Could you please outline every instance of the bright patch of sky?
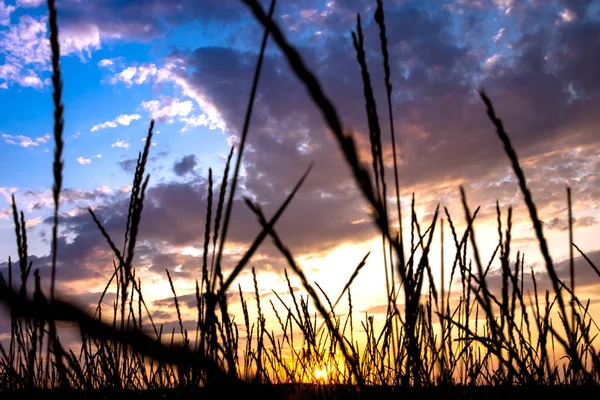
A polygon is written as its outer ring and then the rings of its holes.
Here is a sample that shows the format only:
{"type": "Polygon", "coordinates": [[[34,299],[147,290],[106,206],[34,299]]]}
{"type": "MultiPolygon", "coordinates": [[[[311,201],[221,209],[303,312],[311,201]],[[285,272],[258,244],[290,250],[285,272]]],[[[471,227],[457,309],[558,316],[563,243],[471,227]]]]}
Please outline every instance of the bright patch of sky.
{"type": "MultiPolygon", "coordinates": [[[[137,42],[101,36],[92,25],[76,31],[65,29],[61,37],[64,116],[64,187],[91,191],[103,186],[115,191],[132,183],[132,170],[124,171],[122,161],[136,159],[143,146],[151,117],[157,119],[151,154],[161,156],[149,165],[154,183],[175,176],[167,166],[185,154],[194,153],[198,159],[198,171],[203,172],[211,166],[220,171],[223,162],[219,154],[228,152],[227,138],[222,129],[178,83],[167,76],[161,83],[156,78],[157,71],[169,64],[165,58],[177,48],[194,48],[200,45],[223,45],[230,34],[210,25],[186,24],[151,42],[137,42]]],[[[0,187],[14,189],[20,207],[25,207],[27,191],[44,192],[53,184],[51,168],[54,144],[52,134],[53,111],[49,44],[45,2],[0,0],[0,100],[5,118],[0,121],[0,170],[10,171],[2,176],[0,187]]],[[[10,231],[11,224],[4,211],[0,219],[0,232],[10,231]]],[[[14,244],[2,242],[0,248],[2,254],[12,253],[14,244]]],[[[8,210],[9,198],[5,196],[0,199],[0,210],[8,210]]],[[[43,247],[34,237],[32,250],[43,247]]],[[[30,209],[32,218],[40,214],[34,209],[30,209]]]]}

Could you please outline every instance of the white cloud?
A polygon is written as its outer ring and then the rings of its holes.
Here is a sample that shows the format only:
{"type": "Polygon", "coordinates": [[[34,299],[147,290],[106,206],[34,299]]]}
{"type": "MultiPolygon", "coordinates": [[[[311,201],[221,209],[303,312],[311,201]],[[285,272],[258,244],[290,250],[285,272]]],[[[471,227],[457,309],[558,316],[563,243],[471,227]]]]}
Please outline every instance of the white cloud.
{"type": "Polygon", "coordinates": [[[188,100],[184,101],[180,101],[175,99],[164,97],[159,100],[153,100],[145,102],[142,102],[142,108],[150,114],[152,118],[162,120],[175,117],[186,117],[192,110],[194,106],[192,102],[188,100]]]}
{"type": "MultiPolygon", "coordinates": [[[[18,23],[10,26],[8,30],[0,31],[0,53],[4,54],[4,65],[0,66],[0,78],[6,86],[10,83],[14,83],[24,87],[32,87],[40,90],[44,85],[44,81],[39,74],[50,70],[50,59],[51,53],[47,36],[47,17],[34,18],[29,15],[24,15],[19,18],[18,23]]],[[[65,55],[77,50],[70,41],[68,32],[61,32],[61,52],[65,55]]],[[[0,20],[1,16],[3,3],[0,3],[0,20]]]]}
{"type": "Polygon", "coordinates": [[[112,77],[111,82],[111,83],[124,82],[127,86],[131,86],[133,83],[133,79],[136,74],[137,70],[137,67],[133,66],[129,67],[112,77]]]}
{"type": "Polygon", "coordinates": [[[43,83],[39,77],[32,71],[29,71],[29,75],[27,76],[22,77],[19,81],[20,85],[26,87],[32,87],[40,89],[43,87],[43,83]]]}
{"type": "MultiPolygon", "coordinates": [[[[113,72],[118,65],[119,67],[122,63],[123,57],[118,56],[120,57],[108,58],[100,60],[97,64],[99,68],[103,68],[113,72]]],[[[114,82],[112,77],[110,81],[112,83],[116,83],[116,82],[115,80],[114,82]]]]}
{"type": "Polygon", "coordinates": [[[49,133],[47,133],[41,137],[39,137],[35,140],[40,143],[45,143],[49,141],[51,137],[49,133]]]}
{"type": "Polygon", "coordinates": [[[96,190],[102,193],[107,193],[107,194],[112,192],[112,190],[106,185],[100,185],[96,190]]]}
{"type": "Polygon", "coordinates": [[[494,42],[497,42],[501,40],[501,39],[504,35],[506,31],[506,29],[505,28],[501,28],[498,32],[497,35],[494,36],[494,42]]]}
{"type": "MultiPolygon", "coordinates": [[[[0,0],[0,25],[8,25],[8,29],[0,31],[0,54],[4,54],[4,63],[0,68],[0,85],[7,88],[10,83],[41,89],[45,84],[50,84],[49,80],[41,78],[42,73],[51,71],[50,61],[51,55],[48,36],[47,19],[45,15],[34,17],[27,15],[20,16],[17,23],[10,25],[10,14],[15,7],[5,5],[4,0],[0,0]]],[[[60,37],[61,55],[78,54],[82,59],[85,55],[89,56],[92,50],[100,48],[100,34],[98,28],[93,25],[75,25],[62,27],[60,37]]],[[[44,0],[20,0],[16,4],[26,6],[37,6],[44,0]]]]}
{"type": "Polygon", "coordinates": [[[3,198],[4,196],[5,201],[10,204],[12,203],[12,199],[11,198],[12,194],[16,192],[17,190],[17,188],[13,187],[0,187],[0,194],[3,198]]]}
{"type": "Polygon", "coordinates": [[[88,158],[78,157],[77,160],[78,163],[83,165],[87,165],[91,164],[91,159],[88,158]]]}
{"type": "Polygon", "coordinates": [[[16,3],[18,6],[23,7],[37,7],[41,5],[41,4],[45,2],[45,0],[17,0],[16,3]]]}
{"type": "Polygon", "coordinates": [[[559,14],[560,17],[562,22],[569,22],[573,21],[576,17],[575,13],[572,11],[568,9],[563,9],[559,14]]]}
{"type": "Polygon", "coordinates": [[[48,40],[46,37],[47,33],[46,19],[43,17],[36,19],[28,15],[24,15],[19,18],[19,23],[10,26],[8,30],[0,32],[0,51],[5,54],[7,64],[19,69],[26,65],[40,67],[44,69],[49,69],[50,50],[48,40]]]}
{"type": "Polygon", "coordinates": [[[157,69],[155,65],[147,63],[142,65],[137,69],[137,75],[135,79],[135,83],[137,84],[141,84],[145,82],[149,76],[155,76],[157,73],[157,69]]]}
{"type": "Polygon", "coordinates": [[[50,135],[46,134],[40,137],[33,139],[27,136],[21,135],[15,136],[6,134],[2,134],[2,137],[6,143],[15,145],[20,146],[26,148],[32,146],[34,147],[39,145],[41,143],[46,143],[50,139],[50,135]]]}
{"type": "Polygon", "coordinates": [[[128,114],[123,114],[118,116],[115,120],[118,123],[125,126],[129,126],[132,120],[138,120],[142,117],[138,114],[132,114],[126,115],[128,114]]]}
{"type": "Polygon", "coordinates": [[[510,14],[514,0],[494,0],[494,2],[498,7],[499,8],[507,14],[510,14]]]}
{"type": "Polygon", "coordinates": [[[186,117],[180,119],[180,121],[184,123],[186,125],[181,129],[181,133],[186,131],[191,127],[205,126],[209,126],[210,124],[209,118],[206,114],[202,114],[202,115],[186,117]]]}
{"type": "Polygon", "coordinates": [[[15,9],[15,7],[11,5],[5,5],[4,0],[0,0],[0,25],[6,26],[10,25],[10,15],[15,9]]]}
{"type": "Polygon", "coordinates": [[[8,218],[12,215],[12,211],[11,208],[7,208],[0,210],[0,219],[10,219],[8,218]]]}
{"type": "Polygon", "coordinates": [[[106,121],[106,122],[99,124],[95,125],[91,128],[91,132],[110,127],[111,128],[115,128],[117,127],[117,123],[114,121],[106,121]]]}
{"type": "Polygon", "coordinates": [[[30,228],[38,225],[42,223],[45,220],[40,216],[36,216],[38,217],[31,218],[27,220],[27,227],[30,228]]]}
{"type": "MultiPolygon", "coordinates": [[[[112,76],[108,81],[112,84],[123,82],[127,86],[137,85],[145,83],[148,79],[157,75],[158,71],[156,65],[151,63],[145,63],[138,67],[136,66],[131,66],[126,68],[112,76]]],[[[114,59],[106,59],[100,61],[99,66],[113,70],[114,64],[114,59]]]]}
{"type": "Polygon", "coordinates": [[[97,158],[99,159],[102,158],[102,154],[99,153],[97,154],[94,156],[92,157],[97,158]]]}
{"type": "Polygon", "coordinates": [[[103,123],[95,125],[91,128],[92,132],[102,129],[107,128],[116,128],[118,124],[126,126],[129,126],[132,121],[141,119],[141,116],[138,114],[122,114],[118,116],[118,117],[111,121],[107,121],[103,123]]]}
{"type": "Polygon", "coordinates": [[[497,64],[501,57],[499,54],[494,54],[494,55],[490,57],[487,59],[486,60],[484,64],[484,68],[489,69],[493,67],[493,66],[497,64]]]}
{"type": "MultiPolygon", "coordinates": [[[[94,202],[107,193],[105,185],[92,190],[84,190],[72,188],[68,188],[61,192],[61,199],[66,202],[74,202],[79,204],[73,209],[65,212],[72,216],[82,212],[88,213],[86,207],[81,207],[83,202],[94,202]]],[[[19,197],[18,201],[21,208],[30,212],[46,209],[51,209],[55,206],[52,191],[49,187],[48,189],[42,191],[30,190],[24,190],[19,197]]]]}
{"type": "Polygon", "coordinates": [[[6,82],[2,82],[6,85],[6,88],[8,88],[7,81],[13,82],[14,81],[18,81],[19,79],[19,75],[20,69],[19,69],[13,65],[5,64],[4,65],[0,65],[0,79],[4,80],[6,82]]]}
{"type": "Polygon", "coordinates": [[[114,62],[110,59],[103,59],[99,61],[98,64],[99,67],[109,67],[114,65],[114,62]]]}
{"type": "Polygon", "coordinates": [[[239,141],[238,137],[234,135],[231,135],[227,137],[226,141],[229,147],[233,147],[237,145],[239,142],[239,141]]]}
{"type": "MultiPolygon", "coordinates": [[[[216,107],[208,101],[202,93],[190,85],[186,79],[185,74],[185,68],[176,62],[170,62],[158,69],[155,64],[146,63],[139,67],[131,66],[114,75],[110,78],[110,82],[114,84],[119,82],[123,82],[128,86],[135,84],[142,84],[151,80],[156,83],[163,83],[168,82],[181,89],[184,96],[188,97],[195,101],[198,106],[205,116],[208,122],[206,126],[210,129],[225,130],[225,123],[216,107]]],[[[160,114],[164,107],[155,100],[146,103],[146,111],[154,114],[153,118],[165,118],[176,116],[183,118],[187,116],[191,110],[184,115],[180,114],[173,114],[173,111],[164,110],[165,115],[160,114]]],[[[196,125],[189,124],[191,127],[196,125]]]]}
{"type": "Polygon", "coordinates": [[[129,145],[129,143],[118,139],[116,142],[111,145],[111,147],[114,147],[128,149],[129,145]]]}
{"type": "Polygon", "coordinates": [[[74,53],[83,58],[84,52],[89,58],[91,54],[91,50],[98,50],[101,46],[100,32],[97,26],[92,24],[77,24],[68,26],[61,30],[60,43],[62,54],[69,54],[74,53]]]}

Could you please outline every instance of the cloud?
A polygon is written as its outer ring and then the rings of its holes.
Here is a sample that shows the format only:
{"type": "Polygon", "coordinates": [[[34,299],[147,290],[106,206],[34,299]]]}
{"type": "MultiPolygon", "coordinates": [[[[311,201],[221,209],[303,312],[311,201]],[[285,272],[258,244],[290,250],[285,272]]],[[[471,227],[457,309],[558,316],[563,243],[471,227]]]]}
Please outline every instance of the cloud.
{"type": "Polygon", "coordinates": [[[50,138],[50,134],[46,134],[40,137],[33,139],[27,136],[22,135],[14,136],[6,134],[2,134],[2,137],[6,143],[15,145],[20,146],[26,148],[31,147],[35,147],[47,142],[50,138]]]}
{"type": "Polygon", "coordinates": [[[32,72],[34,71],[29,71],[27,76],[22,76],[18,81],[22,87],[31,87],[35,88],[40,89],[43,87],[43,83],[39,77],[32,72]]]}
{"type": "Polygon", "coordinates": [[[195,155],[191,154],[184,157],[179,161],[174,164],[173,169],[176,175],[181,176],[193,171],[194,168],[197,164],[197,159],[195,155]]]}
{"type": "Polygon", "coordinates": [[[225,130],[225,124],[214,105],[207,101],[206,97],[199,91],[192,87],[182,74],[185,68],[179,64],[181,60],[171,60],[162,67],[158,67],[154,64],[147,63],[139,67],[133,66],[128,67],[113,75],[109,78],[109,82],[115,84],[121,82],[127,86],[136,85],[147,83],[159,84],[170,83],[181,90],[184,95],[194,100],[203,114],[195,116],[186,116],[192,111],[192,107],[184,101],[183,109],[178,109],[186,113],[178,112],[172,103],[180,100],[167,97],[142,103],[144,104],[147,111],[156,115],[166,118],[165,114],[172,114],[173,117],[179,116],[184,125],[182,132],[187,131],[190,127],[201,126],[205,126],[212,130],[216,129],[225,130]]]}
{"type": "MultiPolygon", "coordinates": [[[[39,211],[45,209],[50,209],[54,203],[51,189],[43,191],[27,190],[18,195],[17,196],[18,203],[25,209],[29,211],[39,211]]],[[[107,198],[106,190],[101,187],[96,189],[87,191],[85,190],[70,188],[64,188],[61,192],[61,202],[72,205],[82,204],[87,205],[92,202],[97,202],[107,198]]]]}
{"type": "MultiPolygon", "coordinates": [[[[139,85],[145,83],[149,78],[157,75],[158,71],[155,65],[151,63],[145,63],[138,67],[136,66],[131,66],[127,67],[120,72],[112,76],[109,80],[110,83],[115,84],[121,82],[127,86],[131,86],[134,84],[139,85]]],[[[101,60],[106,63],[101,67],[107,67],[112,70],[114,64],[112,60],[101,60]]]]}
{"type": "Polygon", "coordinates": [[[192,102],[188,100],[184,101],[179,101],[179,99],[161,97],[160,100],[143,101],[141,105],[143,109],[149,113],[153,119],[159,120],[163,120],[175,117],[186,117],[191,112],[194,106],[192,102]]]}
{"type": "Polygon", "coordinates": [[[0,0],[0,25],[6,26],[10,25],[10,15],[15,9],[15,7],[11,5],[6,5],[4,1],[5,0],[0,0]]]}
{"type": "Polygon", "coordinates": [[[155,65],[154,64],[146,63],[137,68],[135,82],[137,85],[145,83],[150,76],[153,76],[157,74],[157,69],[155,65]]]}
{"type": "Polygon", "coordinates": [[[506,32],[506,28],[500,28],[498,32],[494,37],[494,42],[499,42],[505,34],[506,32]]]}
{"type": "MultiPolygon", "coordinates": [[[[597,288],[598,282],[598,276],[583,257],[575,253],[574,262],[574,267],[576,287],[576,292],[595,287],[597,288]]],[[[534,269],[538,293],[540,296],[547,290],[553,293],[553,286],[550,278],[545,268],[534,269]]],[[[502,275],[501,270],[497,269],[490,272],[485,282],[493,293],[500,293],[502,286],[502,275]]],[[[559,262],[554,262],[554,268],[557,276],[564,283],[569,284],[570,278],[570,260],[566,259],[559,262]]],[[[531,265],[526,265],[524,273],[524,293],[529,293],[533,294],[534,289],[533,282],[531,278],[531,265]]],[[[600,251],[594,251],[586,254],[589,260],[595,265],[600,265],[600,251]]],[[[583,302],[583,298],[579,299],[583,302]]]]}
{"type": "Polygon", "coordinates": [[[0,210],[0,219],[9,219],[9,218],[12,214],[12,209],[10,208],[7,208],[0,210]]]}
{"type": "Polygon", "coordinates": [[[78,163],[82,165],[86,165],[91,164],[91,159],[88,158],[78,157],[77,160],[78,163]]]}
{"type": "Polygon", "coordinates": [[[127,126],[134,120],[138,120],[142,117],[138,114],[135,114],[131,115],[120,115],[116,118],[116,122],[122,125],[127,126]]]}
{"type": "Polygon", "coordinates": [[[117,127],[117,123],[114,119],[113,121],[107,121],[103,123],[95,125],[89,130],[93,132],[95,131],[106,128],[115,128],[117,127]]]}
{"type": "Polygon", "coordinates": [[[567,8],[564,8],[559,14],[560,17],[562,22],[566,22],[567,23],[572,21],[576,18],[576,14],[572,11],[567,8]]]}
{"type": "Polygon", "coordinates": [[[116,75],[115,75],[111,81],[113,83],[119,82],[123,82],[128,85],[132,85],[132,80],[135,75],[137,68],[135,67],[128,67],[116,75]]]}
{"type": "Polygon", "coordinates": [[[133,158],[131,159],[126,159],[119,161],[119,166],[126,172],[131,173],[135,172],[135,170],[137,163],[137,159],[133,158]]]}
{"type": "Polygon", "coordinates": [[[85,55],[90,58],[92,50],[98,50],[101,46],[101,40],[100,33],[97,27],[93,25],[67,25],[60,31],[61,37],[60,42],[62,54],[78,54],[82,59],[85,55]]]}
{"type": "Polygon", "coordinates": [[[192,0],[183,0],[174,8],[170,1],[158,0],[128,0],[117,4],[109,2],[87,2],[83,4],[78,0],[66,0],[61,3],[62,21],[66,26],[86,24],[95,26],[103,38],[123,39],[148,41],[165,33],[171,26],[193,21],[217,24],[221,21],[238,21],[245,10],[234,0],[206,0],[199,2],[192,0]]]}
{"type": "MultiPolygon", "coordinates": [[[[393,99],[400,165],[400,184],[403,192],[424,191],[426,201],[453,202],[458,184],[473,185],[472,201],[490,203],[497,197],[505,205],[521,202],[504,154],[475,90],[479,85],[487,88],[517,147],[536,197],[545,211],[553,211],[567,182],[590,204],[598,165],[590,162],[600,145],[593,127],[600,122],[592,113],[598,80],[585,60],[583,49],[595,48],[589,39],[594,22],[564,24],[557,29],[551,16],[533,25],[533,10],[526,8],[518,15],[516,5],[506,2],[478,11],[504,18],[507,23],[495,50],[472,48],[472,41],[466,47],[460,42],[484,32],[483,22],[464,27],[471,29],[465,37],[440,36],[438,32],[451,32],[454,19],[484,21],[484,17],[468,9],[463,16],[426,13],[415,2],[407,2],[406,6],[391,6],[387,15],[395,94],[393,99]],[[584,150],[578,153],[565,153],[562,157],[538,158],[558,145],[568,148],[580,146],[584,150]],[[570,103],[566,89],[569,81],[587,95],[570,103]],[[503,46],[514,46],[514,53],[510,52],[503,46]],[[549,45],[558,40],[561,46],[549,45]]],[[[271,205],[311,161],[316,161],[316,172],[309,177],[303,194],[296,198],[288,221],[300,222],[298,232],[287,231],[282,220],[283,237],[304,250],[311,246],[298,237],[312,225],[326,225],[319,237],[324,247],[331,246],[336,236],[343,240],[353,240],[343,230],[350,229],[361,239],[372,233],[361,197],[353,194],[354,183],[319,113],[278,52],[272,52],[265,59],[244,164],[246,174],[243,187],[257,199],[271,205]],[[305,222],[300,216],[310,214],[317,209],[320,216],[305,222]],[[367,223],[353,226],[351,222],[362,220],[366,215],[367,223]]],[[[238,93],[251,82],[256,54],[232,48],[204,46],[192,51],[178,53],[179,63],[157,69],[156,81],[162,70],[168,81],[213,107],[233,137],[239,136],[247,99],[238,93]]],[[[352,131],[362,150],[369,147],[360,73],[347,32],[353,25],[351,6],[347,12],[340,1],[324,18],[324,42],[317,47],[300,41],[300,50],[309,66],[314,66],[326,92],[336,105],[347,130],[352,131]]],[[[392,154],[379,56],[378,32],[372,25],[365,28],[365,39],[374,56],[368,60],[377,96],[383,134],[388,194],[392,194],[392,154]]],[[[500,34],[497,25],[492,31],[486,26],[489,41],[500,34]]],[[[368,163],[370,159],[369,151],[361,150],[361,158],[368,163]]],[[[190,125],[193,117],[180,118],[190,125]]],[[[292,23],[300,18],[292,15],[292,23]]]]}
{"type": "Polygon", "coordinates": [[[498,54],[495,54],[485,60],[484,67],[487,69],[494,67],[499,61],[501,58],[502,57],[498,54]]]}
{"type": "MultiPolygon", "coordinates": [[[[119,56],[117,57],[102,59],[101,59],[97,64],[99,68],[108,70],[109,71],[114,72],[115,68],[122,66],[123,62],[123,57],[119,56]]],[[[112,81],[112,78],[111,80],[108,81],[112,81]]]]}
{"type": "Polygon", "coordinates": [[[15,187],[0,187],[0,194],[5,200],[7,204],[13,203],[11,197],[13,193],[17,191],[17,188],[15,187]]]}
{"type": "Polygon", "coordinates": [[[141,116],[138,114],[122,114],[118,116],[118,117],[111,121],[107,121],[103,123],[95,125],[91,128],[91,132],[97,131],[101,129],[108,128],[116,128],[118,125],[129,126],[132,121],[141,119],[141,116]]]}
{"type": "MultiPolygon", "coordinates": [[[[563,218],[555,217],[549,221],[544,223],[544,226],[551,230],[557,230],[562,232],[568,230],[568,218],[563,218]]],[[[586,227],[593,226],[597,224],[597,217],[587,216],[585,217],[573,218],[573,227],[586,227]]]]}
{"type": "Polygon", "coordinates": [[[38,71],[45,71],[49,70],[50,50],[46,36],[47,32],[46,22],[44,18],[36,19],[28,15],[22,15],[19,19],[17,24],[10,26],[8,30],[4,30],[0,31],[0,53],[4,54],[5,62],[0,71],[0,78],[6,82],[39,88],[42,81],[38,76],[38,71]]]}
{"type": "Polygon", "coordinates": [[[99,67],[110,67],[114,65],[114,64],[113,60],[109,59],[103,59],[99,61],[98,64],[99,67]]]}
{"type": "Polygon", "coordinates": [[[19,7],[37,7],[44,3],[44,0],[17,0],[16,3],[19,7]]]}
{"type": "Polygon", "coordinates": [[[191,127],[196,127],[201,126],[208,127],[211,125],[208,117],[206,114],[199,115],[187,117],[183,117],[179,120],[186,125],[181,129],[181,132],[185,132],[191,127]]]}
{"type": "MultiPolygon", "coordinates": [[[[7,30],[0,31],[0,54],[4,54],[4,63],[0,68],[0,80],[3,87],[12,84],[39,89],[43,88],[45,80],[41,77],[50,71],[50,58],[51,52],[48,37],[47,16],[34,17],[30,15],[21,15],[16,24],[10,25],[10,13],[15,7],[5,5],[3,0],[0,4],[0,25],[10,26],[7,30]]],[[[60,44],[62,56],[77,54],[83,58],[84,54],[89,56],[92,50],[100,48],[100,38],[99,33],[93,26],[84,24],[69,25],[61,24],[60,44]]],[[[31,1],[26,4],[32,6],[38,5],[36,1],[31,1]]]]}
{"type": "Polygon", "coordinates": [[[128,149],[129,145],[129,143],[119,139],[116,142],[111,145],[111,147],[114,147],[128,149]]]}

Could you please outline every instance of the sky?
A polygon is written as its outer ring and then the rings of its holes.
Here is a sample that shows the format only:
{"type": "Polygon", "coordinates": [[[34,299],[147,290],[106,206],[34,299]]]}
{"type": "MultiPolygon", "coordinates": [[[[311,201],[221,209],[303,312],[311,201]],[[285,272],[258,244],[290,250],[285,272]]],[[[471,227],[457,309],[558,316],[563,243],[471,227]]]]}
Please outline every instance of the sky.
{"type": "MultiPolygon", "coordinates": [[[[165,269],[171,271],[179,296],[191,293],[200,272],[210,167],[218,190],[227,154],[239,138],[263,30],[239,0],[103,0],[99,1],[59,0],[57,4],[64,89],[64,178],[60,215],[58,294],[86,305],[94,304],[112,272],[112,254],[86,209],[91,206],[118,243],[122,239],[137,153],[143,148],[151,118],[157,120],[148,163],[150,178],[134,262],[148,297],[164,322],[174,321],[165,269]]],[[[413,192],[419,221],[428,225],[437,204],[448,209],[459,228],[464,226],[458,186],[464,186],[471,208],[482,206],[475,229],[484,260],[490,257],[497,243],[496,199],[506,220],[508,206],[513,206],[513,249],[525,252],[529,267],[541,269],[539,248],[511,167],[476,91],[482,87],[492,99],[519,156],[561,276],[567,276],[568,245],[566,187],[572,188],[576,245],[600,263],[600,179],[599,136],[600,56],[600,5],[591,0],[467,0],[447,1],[385,0],[399,178],[406,228],[413,192]]],[[[359,311],[380,312],[386,301],[380,242],[365,203],[322,117],[274,44],[269,41],[247,143],[224,261],[224,271],[230,271],[261,227],[241,198],[242,194],[258,201],[271,216],[311,162],[315,167],[276,228],[311,281],[317,281],[334,299],[366,252],[372,252],[352,292],[359,311]]],[[[50,53],[45,2],[41,0],[0,0],[0,171],[0,271],[6,274],[8,256],[18,259],[10,204],[13,193],[27,220],[29,254],[44,278],[49,276],[52,199],[53,116],[50,53]]],[[[274,18],[320,80],[338,110],[346,131],[354,134],[362,161],[371,162],[361,76],[351,38],[358,12],[362,16],[367,57],[383,130],[383,152],[387,178],[393,176],[393,160],[378,31],[373,19],[375,0],[280,0],[274,18]]],[[[283,273],[286,261],[267,240],[250,262],[258,272],[261,294],[287,290],[283,273]]],[[[581,292],[594,296],[594,273],[578,257],[575,276],[581,292]]],[[[439,279],[440,243],[436,237],[431,263],[439,279]]],[[[248,269],[237,280],[249,294],[254,291],[248,269]]],[[[454,246],[447,231],[446,250],[454,246]]],[[[451,249],[444,257],[453,260],[451,249]]]]}

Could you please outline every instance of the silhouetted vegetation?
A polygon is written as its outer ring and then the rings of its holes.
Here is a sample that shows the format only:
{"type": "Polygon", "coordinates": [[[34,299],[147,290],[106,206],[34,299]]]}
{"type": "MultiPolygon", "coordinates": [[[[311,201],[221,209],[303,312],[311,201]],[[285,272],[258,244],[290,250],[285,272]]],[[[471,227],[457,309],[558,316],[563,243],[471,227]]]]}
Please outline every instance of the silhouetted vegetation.
{"type": "MultiPolygon", "coordinates": [[[[146,395],[201,393],[215,383],[225,392],[251,387],[268,397],[300,391],[308,397],[324,396],[338,384],[337,396],[364,394],[388,397],[401,393],[417,397],[425,389],[462,398],[515,395],[513,386],[551,397],[565,394],[549,386],[597,386],[600,381],[600,353],[593,347],[598,328],[589,312],[590,301],[577,298],[571,261],[571,284],[561,281],[551,258],[536,207],[515,150],[489,98],[481,91],[480,96],[519,182],[552,287],[550,291],[538,292],[538,276],[526,267],[522,253],[515,253],[511,242],[512,208],[504,211],[497,205],[498,243],[490,260],[481,259],[475,236],[475,222],[479,209],[471,210],[464,189],[460,190],[467,228],[461,233],[447,209],[436,209],[432,219],[425,225],[416,218],[414,195],[410,211],[410,241],[403,234],[398,167],[394,161],[394,186],[387,185],[382,153],[382,130],[366,60],[360,15],[352,36],[362,79],[372,158],[371,166],[360,160],[354,138],[345,132],[343,122],[316,78],[273,20],[275,0],[266,13],[256,1],[242,0],[265,29],[233,171],[230,177],[233,149],[227,160],[219,193],[213,193],[213,174],[209,169],[206,218],[201,275],[196,281],[197,324],[194,332],[185,328],[175,287],[167,269],[180,329],[167,332],[153,321],[133,261],[149,176],[146,171],[155,122],[151,122],[144,148],[139,154],[132,187],[122,248],[103,228],[101,215],[88,211],[114,254],[114,269],[93,316],[53,295],[56,277],[58,217],[62,184],[63,114],[57,18],[54,0],[48,0],[54,95],[54,221],[52,233],[52,270],[49,296],[43,293],[39,272],[28,258],[26,220],[13,198],[12,205],[19,260],[15,264],[9,259],[7,276],[0,276],[0,299],[10,313],[10,340],[7,347],[0,345],[0,386],[5,390],[38,389],[40,396],[55,388],[82,390],[90,396],[118,393],[122,390],[146,391],[146,395]],[[357,320],[352,306],[352,284],[369,258],[367,254],[358,264],[341,292],[333,297],[311,283],[278,232],[275,225],[301,187],[311,168],[298,180],[272,217],[266,216],[258,203],[246,197],[246,205],[253,211],[262,229],[233,268],[224,268],[222,262],[241,163],[265,50],[270,35],[322,114],[353,175],[357,187],[372,209],[371,217],[381,236],[388,303],[384,326],[377,328],[371,315],[357,320]],[[256,316],[251,320],[248,300],[238,286],[244,321],[239,324],[230,318],[227,294],[236,291],[232,284],[268,236],[289,265],[285,272],[291,301],[287,303],[274,291],[278,303],[261,304],[259,280],[253,268],[256,316]],[[435,234],[444,235],[446,223],[452,238],[454,254],[449,281],[436,285],[429,259],[435,234]],[[81,333],[78,351],[64,347],[57,334],[56,322],[71,322],[81,333]],[[501,273],[502,289],[498,292],[489,286],[488,273],[496,267],[501,273]],[[117,294],[109,317],[101,302],[108,291],[117,294]],[[279,331],[267,329],[265,309],[273,310],[279,331]],[[304,295],[293,289],[289,274],[294,274],[303,285],[304,295]],[[335,312],[340,301],[348,302],[348,313],[335,312]],[[533,282],[533,293],[525,293],[524,280],[533,282]],[[357,328],[362,328],[363,344],[359,345],[357,328]],[[33,269],[34,291],[29,289],[33,269]]],[[[396,157],[390,64],[382,0],[378,0],[374,18],[379,28],[392,146],[396,157]]],[[[572,237],[571,198],[568,194],[569,228],[572,237]]],[[[598,268],[580,252],[599,276],[598,268]]]]}

